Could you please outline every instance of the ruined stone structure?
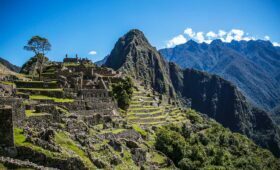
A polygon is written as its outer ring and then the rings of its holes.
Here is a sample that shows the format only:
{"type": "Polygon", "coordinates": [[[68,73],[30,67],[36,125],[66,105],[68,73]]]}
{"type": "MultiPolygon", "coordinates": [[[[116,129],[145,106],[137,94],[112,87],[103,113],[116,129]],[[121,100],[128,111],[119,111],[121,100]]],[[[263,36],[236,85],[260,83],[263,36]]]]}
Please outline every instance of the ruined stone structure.
{"type": "Polygon", "coordinates": [[[25,108],[23,104],[23,99],[11,97],[1,97],[0,100],[0,104],[3,105],[8,105],[12,107],[13,109],[12,108],[12,113],[13,119],[12,119],[15,126],[17,126],[21,124],[25,117],[25,108]]]}
{"type": "Polygon", "coordinates": [[[92,61],[86,58],[78,58],[78,55],[76,54],[75,58],[68,58],[68,57],[67,53],[65,57],[63,60],[64,63],[83,63],[90,62],[92,61]]]}
{"type": "Polygon", "coordinates": [[[6,147],[13,147],[14,145],[13,127],[13,118],[12,107],[10,106],[5,105],[1,105],[0,108],[0,145],[6,147]]]}

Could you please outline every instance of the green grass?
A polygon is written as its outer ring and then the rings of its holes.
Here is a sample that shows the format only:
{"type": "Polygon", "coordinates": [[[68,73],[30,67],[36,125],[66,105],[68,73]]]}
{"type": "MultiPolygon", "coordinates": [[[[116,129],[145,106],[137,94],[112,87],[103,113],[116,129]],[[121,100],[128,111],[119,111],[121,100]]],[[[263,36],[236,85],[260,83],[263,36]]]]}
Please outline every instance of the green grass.
{"type": "Polygon", "coordinates": [[[124,163],[117,165],[119,166],[114,167],[114,169],[119,170],[137,170],[139,169],[135,164],[132,158],[131,154],[128,150],[124,149],[123,151],[124,157],[122,158],[123,162],[124,163]]]}
{"type": "Polygon", "coordinates": [[[15,82],[24,83],[28,83],[26,84],[31,83],[36,83],[40,84],[43,83],[48,84],[57,83],[57,81],[43,82],[45,81],[22,81],[20,80],[15,82]]]}
{"type": "MultiPolygon", "coordinates": [[[[66,151],[69,150],[73,151],[76,155],[80,157],[81,159],[85,164],[88,168],[93,169],[94,169],[94,165],[93,164],[88,157],[84,151],[78,147],[72,139],[64,132],[58,132],[60,133],[56,133],[55,138],[56,143],[58,144],[66,150],[66,151]]],[[[71,154],[70,152],[69,154],[71,154]]]]}
{"type": "Polygon", "coordinates": [[[67,67],[68,66],[79,66],[81,64],[79,63],[70,62],[66,62],[62,64],[64,65],[63,66],[67,67]]]}
{"type": "Polygon", "coordinates": [[[25,114],[27,117],[38,116],[42,116],[49,115],[51,114],[45,113],[36,113],[35,110],[25,110],[25,114]]]}
{"type": "Polygon", "coordinates": [[[151,110],[160,109],[159,107],[151,106],[143,106],[140,108],[131,108],[128,110],[133,111],[139,111],[143,110],[147,111],[151,110]]]}
{"type": "Polygon", "coordinates": [[[4,81],[0,81],[0,83],[4,84],[5,85],[16,85],[12,82],[4,81]]]}
{"type": "Polygon", "coordinates": [[[46,150],[40,147],[28,142],[26,142],[26,137],[23,133],[23,129],[18,128],[14,128],[14,141],[16,146],[22,146],[30,148],[35,151],[38,152],[42,153],[48,157],[55,158],[65,158],[65,155],[59,153],[48,151],[50,150],[46,150]]]}
{"type": "Polygon", "coordinates": [[[155,114],[157,114],[163,112],[162,110],[156,110],[158,111],[148,112],[141,112],[139,111],[135,112],[131,112],[129,111],[127,115],[129,115],[129,118],[131,114],[132,115],[136,117],[137,117],[137,113],[139,116],[140,114],[143,115],[151,115],[151,117],[155,114]]]}
{"type": "Polygon", "coordinates": [[[66,103],[74,102],[74,99],[60,98],[51,97],[42,95],[30,95],[29,98],[35,100],[53,100],[55,102],[59,103],[68,102],[66,103]]]}
{"type": "Polygon", "coordinates": [[[165,157],[164,157],[158,153],[156,152],[152,152],[151,159],[152,162],[157,162],[155,163],[161,164],[165,163],[166,160],[165,157]]]}
{"type": "Polygon", "coordinates": [[[2,170],[6,170],[7,169],[1,162],[0,164],[0,169],[2,170]]]}
{"type": "Polygon", "coordinates": [[[133,124],[132,127],[134,130],[140,134],[141,134],[142,137],[147,137],[148,133],[144,130],[138,125],[137,124],[133,124]]]}
{"type": "Polygon", "coordinates": [[[61,88],[56,88],[52,89],[48,88],[50,89],[42,88],[17,88],[17,90],[22,90],[37,91],[63,91],[63,89],[61,88]]]}
{"type": "Polygon", "coordinates": [[[103,130],[99,133],[101,134],[110,133],[117,134],[122,132],[126,130],[127,129],[105,129],[107,130],[103,130]]]}

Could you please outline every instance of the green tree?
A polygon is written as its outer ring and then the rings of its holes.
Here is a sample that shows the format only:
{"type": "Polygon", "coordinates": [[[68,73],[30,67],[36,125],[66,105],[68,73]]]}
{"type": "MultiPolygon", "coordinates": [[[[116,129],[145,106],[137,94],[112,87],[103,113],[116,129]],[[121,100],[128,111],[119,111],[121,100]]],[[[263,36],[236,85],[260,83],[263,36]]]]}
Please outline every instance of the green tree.
{"type": "Polygon", "coordinates": [[[33,36],[27,43],[24,47],[25,50],[34,52],[37,59],[36,61],[35,68],[34,68],[32,76],[34,76],[36,69],[38,69],[39,77],[40,81],[41,80],[41,76],[45,62],[45,54],[49,51],[51,50],[51,45],[48,40],[48,39],[38,36],[33,36]]]}
{"type": "Polygon", "coordinates": [[[117,83],[112,85],[112,93],[113,97],[117,100],[118,106],[122,109],[126,110],[129,106],[130,101],[131,101],[133,90],[133,83],[131,79],[132,78],[127,77],[126,78],[117,83]]]}
{"type": "Polygon", "coordinates": [[[180,160],[184,157],[185,148],[186,146],[185,139],[177,132],[164,128],[160,128],[157,132],[156,144],[155,145],[156,149],[159,150],[165,154],[173,160],[176,165],[177,165],[180,160]],[[174,140],[175,139],[177,140],[174,140]]]}

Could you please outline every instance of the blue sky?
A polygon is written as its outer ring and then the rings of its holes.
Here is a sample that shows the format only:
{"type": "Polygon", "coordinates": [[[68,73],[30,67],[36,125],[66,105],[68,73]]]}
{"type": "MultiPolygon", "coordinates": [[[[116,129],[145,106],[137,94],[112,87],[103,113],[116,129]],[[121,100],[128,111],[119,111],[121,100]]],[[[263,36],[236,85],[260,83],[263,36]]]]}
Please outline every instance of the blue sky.
{"type": "MultiPolygon", "coordinates": [[[[74,56],[77,52],[80,57],[87,57],[95,61],[102,59],[105,55],[109,54],[118,38],[134,27],[143,31],[153,46],[160,48],[171,46],[181,43],[191,38],[201,41],[201,35],[205,35],[211,31],[218,36],[219,30],[223,30],[228,33],[234,30],[244,31],[243,37],[260,39],[264,39],[264,36],[269,36],[272,42],[280,42],[280,0],[161,0],[80,0],[0,0],[0,56],[18,65],[22,65],[25,61],[33,55],[31,52],[24,51],[23,47],[29,39],[34,35],[39,35],[48,38],[52,45],[52,51],[46,55],[52,60],[61,61],[67,52],[70,56],[74,56]],[[97,51],[96,55],[90,55],[89,51],[97,51]],[[193,32],[195,32],[194,36],[190,37],[193,32]]],[[[235,38],[236,34],[230,34],[235,38]]]]}

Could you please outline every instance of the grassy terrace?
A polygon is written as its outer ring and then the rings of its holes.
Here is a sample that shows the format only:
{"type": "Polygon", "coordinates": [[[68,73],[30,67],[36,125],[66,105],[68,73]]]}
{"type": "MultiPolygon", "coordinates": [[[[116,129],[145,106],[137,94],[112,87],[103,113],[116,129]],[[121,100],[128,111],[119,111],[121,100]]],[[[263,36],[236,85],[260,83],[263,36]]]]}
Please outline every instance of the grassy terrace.
{"type": "Polygon", "coordinates": [[[69,136],[66,132],[58,132],[60,133],[56,133],[55,138],[55,142],[63,148],[63,152],[68,155],[70,156],[74,154],[73,153],[80,158],[89,169],[95,169],[95,167],[88,157],[86,153],[80,148],[77,145],[69,136]],[[68,151],[70,150],[71,152],[68,151]]]}
{"type": "Polygon", "coordinates": [[[17,88],[17,90],[21,90],[32,91],[63,91],[63,89],[61,88],[53,88],[55,89],[47,88],[17,88]]]}
{"type": "MultiPolygon", "coordinates": [[[[155,96],[140,86],[138,90],[134,90],[134,91],[131,103],[129,108],[127,112],[127,117],[128,123],[132,124],[133,128],[138,127],[142,128],[138,125],[144,126],[159,125],[165,124],[171,122],[185,122],[186,118],[186,114],[184,113],[179,109],[178,109],[171,105],[165,104],[167,105],[154,106],[150,104],[154,103],[158,103],[160,101],[155,100],[156,96],[155,96]]],[[[139,131],[139,128],[135,128],[138,129],[139,131]]]]}
{"type": "Polygon", "coordinates": [[[74,102],[74,99],[62,98],[58,98],[52,97],[41,95],[30,95],[29,98],[33,100],[53,100],[55,102],[59,103],[68,102],[66,103],[74,102]]]}
{"type": "Polygon", "coordinates": [[[25,114],[27,117],[38,116],[42,116],[49,115],[51,114],[45,113],[38,113],[34,111],[36,110],[25,110],[25,114]]]}
{"type": "Polygon", "coordinates": [[[34,81],[36,80],[30,81],[19,81],[21,80],[15,82],[22,83],[57,83],[57,81],[43,82],[45,81],[34,81]]]}
{"type": "Polygon", "coordinates": [[[47,156],[48,157],[62,159],[67,157],[69,156],[60,153],[54,152],[47,150],[28,142],[26,142],[26,137],[23,133],[23,129],[18,128],[14,128],[14,141],[16,146],[22,146],[30,148],[35,151],[43,154],[47,156]]]}
{"type": "Polygon", "coordinates": [[[8,85],[16,85],[12,82],[4,81],[0,81],[1,84],[8,85]]]}
{"type": "Polygon", "coordinates": [[[127,129],[105,129],[107,130],[103,130],[99,133],[101,134],[105,134],[108,133],[117,134],[122,132],[126,130],[127,129]]]}

